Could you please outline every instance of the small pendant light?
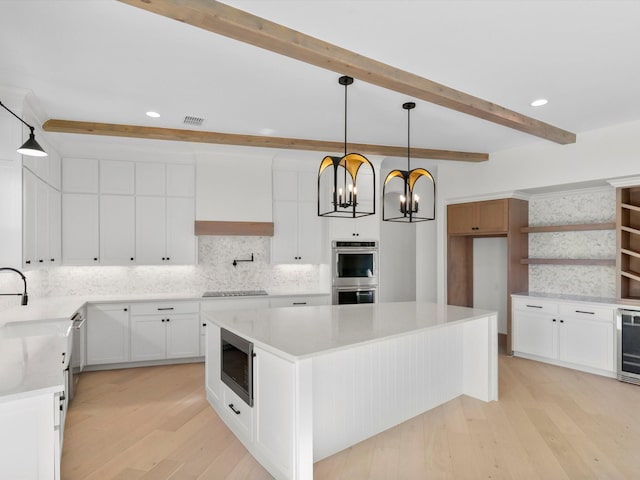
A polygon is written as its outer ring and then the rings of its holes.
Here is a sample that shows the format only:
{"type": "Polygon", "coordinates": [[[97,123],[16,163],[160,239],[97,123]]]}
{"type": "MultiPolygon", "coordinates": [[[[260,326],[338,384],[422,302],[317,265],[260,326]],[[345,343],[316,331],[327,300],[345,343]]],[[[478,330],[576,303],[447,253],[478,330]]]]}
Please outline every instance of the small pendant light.
{"type": "Polygon", "coordinates": [[[435,220],[435,180],[429,171],[423,168],[411,169],[410,156],[410,112],[417,105],[413,102],[405,102],[402,107],[407,111],[408,120],[407,135],[407,170],[392,170],[385,179],[383,187],[383,221],[389,221],[411,223],[435,220]],[[427,208],[423,207],[426,202],[427,208]],[[421,203],[420,194],[423,199],[421,203]]]}
{"type": "Polygon", "coordinates": [[[30,129],[29,139],[19,148],[18,147],[17,152],[23,155],[40,157],[47,156],[47,154],[35,139],[34,128],[23,120],[6,106],[0,102],[0,106],[2,107],[10,113],[30,129]]]}
{"type": "Polygon", "coordinates": [[[345,134],[344,149],[344,156],[340,157],[330,156],[325,156],[320,165],[318,175],[318,215],[322,216],[342,218],[355,218],[375,214],[375,173],[372,163],[365,157],[357,153],[347,153],[347,87],[353,83],[353,77],[343,76],[339,78],[339,84],[345,86],[345,119],[344,130],[345,134]]]}

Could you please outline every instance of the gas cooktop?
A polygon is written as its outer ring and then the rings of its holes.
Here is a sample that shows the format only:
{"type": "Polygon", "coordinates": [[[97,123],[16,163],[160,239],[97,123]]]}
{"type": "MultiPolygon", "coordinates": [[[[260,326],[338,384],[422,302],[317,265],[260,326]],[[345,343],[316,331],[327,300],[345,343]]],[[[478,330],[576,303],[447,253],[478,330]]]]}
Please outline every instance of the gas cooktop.
{"type": "Polygon", "coordinates": [[[238,291],[208,291],[203,294],[203,297],[234,297],[257,296],[261,296],[268,295],[266,291],[262,290],[242,290],[238,291]]]}

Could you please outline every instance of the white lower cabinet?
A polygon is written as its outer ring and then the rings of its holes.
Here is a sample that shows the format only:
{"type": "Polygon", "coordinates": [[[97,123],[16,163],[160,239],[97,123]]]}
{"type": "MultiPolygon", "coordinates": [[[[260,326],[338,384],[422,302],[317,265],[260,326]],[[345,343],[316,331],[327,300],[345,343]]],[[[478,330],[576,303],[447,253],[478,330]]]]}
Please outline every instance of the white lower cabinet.
{"type": "Polygon", "coordinates": [[[206,364],[205,382],[208,399],[225,422],[263,466],[276,478],[293,478],[295,417],[296,413],[294,402],[296,380],[295,365],[255,346],[254,348],[253,369],[254,404],[251,408],[233,392],[220,378],[220,328],[208,320],[206,330],[206,364]]]}
{"type": "Polygon", "coordinates": [[[254,442],[256,449],[264,458],[269,460],[272,465],[280,475],[276,475],[277,478],[291,478],[293,460],[292,455],[293,449],[295,407],[294,400],[296,396],[295,387],[295,365],[258,348],[255,348],[254,369],[254,442]]]}
{"type": "Polygon", "coordinates": [[[96,304],[87,306],[87,342],[86,347],[87,365],[94,365],[130,362],[130,345],[129,304],[96,304]]]}
{"type": "Polygon", "coordinates": [[[42,393],[42,394],[10,401],[0,402],[0,468],[0,477],[4,479],[55,480],[60,479],[61,441],[62,417],[60,413],[61,404],[59,393],[42,393]]]}
{"type": "Polygon", "coordinates": [[[575,303],[567,301],[521,297],[513,297],[513,349],[515,354],[586,371],[613,376],[615,375],[615,339],[614,335],[615,307],[592,303],[575,303]]]}
{"type": "Polygon", "coordinates": [[[200,353],[200,327],[199,302],[163,302],[161,303],[142,303],[132,305],[131,318],[131,361],[147,361],[180,358],[198,357],[200,353]]]}

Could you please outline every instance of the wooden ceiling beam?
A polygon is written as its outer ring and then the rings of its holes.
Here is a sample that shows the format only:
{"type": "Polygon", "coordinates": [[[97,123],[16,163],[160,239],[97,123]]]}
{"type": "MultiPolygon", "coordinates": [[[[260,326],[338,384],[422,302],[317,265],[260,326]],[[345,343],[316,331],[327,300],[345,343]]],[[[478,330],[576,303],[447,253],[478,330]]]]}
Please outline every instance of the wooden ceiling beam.
{"type": "MultiPolygon", "coordinates": [[[[83,134],[161,140],[257,147],[316,151],[328,153],[344,152],[344,142],[325,141],[278,137],[248,135],[190,130],[78,121],[51,119],[44,123],[43,128],[46,132],[83,134]]],[[[411,147],[411,158],[473,162],[487,161],[489,157],[487,153],[465,152],[418,148],[411,147]]],[[[364,154],[397,157],[406,157],[407,147],[364,144],[360,144],[349,142],[349,150],[364,154]]]]}
{"type": "Polygon", "coordinates": [[[576,134],[524,115],[491,102],[465,93],[345,49],[219,2],[210,0],[118,0],[124,3],[203,29],[344,75],[349,75],[360,80],[419,99],[561,144],[576,143],[576,134]]]}

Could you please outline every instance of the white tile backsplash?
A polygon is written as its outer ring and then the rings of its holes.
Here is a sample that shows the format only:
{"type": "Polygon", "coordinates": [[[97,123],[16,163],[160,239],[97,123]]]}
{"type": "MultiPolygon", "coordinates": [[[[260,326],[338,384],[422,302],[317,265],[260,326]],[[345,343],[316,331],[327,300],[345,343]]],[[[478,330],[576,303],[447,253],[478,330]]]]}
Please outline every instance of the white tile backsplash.
{"type": "MultiPolygon", "coordinates": [[[[328,290],[328,286],[320,285],[320,265],[270,265],[270,239],[265,237],[221,236],[201,236],[198,241],[198,265],[178,266],[115,266],[59,267],[26,273],[30,297],[105,294],[167,293],[200,293],[210,290],[243,290],[268,289],[299,291],[309,291],[328,290]],[[249,259],[253,253],[255,262],[240,262],[235,268],[232,264],[234,259],[249,259]]],[[[17,275],[0,273],[0,292],[22,292],[22,282],[17,275]]],[[[0,310],[19,304],[19,297],[0,297],[0,310]]]]}
{"type": "MultiPolygon", "coordinates": [[[[529,225],[552,225],[615,222],[616,197],[614,187],[594,190],[570,192],[534,197],[529,200],[529,225]]],[[[615,297],[615,266],[534,265],[529,265],[529,290],[534,292],[601,297],[615,297]]],[[[574,258],[607,259],[616,258],[616,235],[614,230],[601,230],[600,231],[554,232],[529,234],[529,258],[574,258]]]]}

